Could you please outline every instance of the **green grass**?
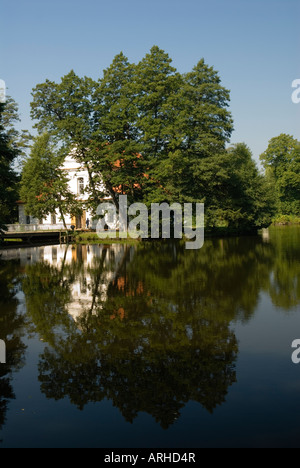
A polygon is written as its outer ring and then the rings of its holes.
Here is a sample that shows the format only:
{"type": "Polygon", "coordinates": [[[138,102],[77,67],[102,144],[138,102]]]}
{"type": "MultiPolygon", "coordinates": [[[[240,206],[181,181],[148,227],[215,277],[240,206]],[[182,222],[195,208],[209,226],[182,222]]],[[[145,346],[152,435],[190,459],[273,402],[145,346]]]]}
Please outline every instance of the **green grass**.
{"type": "MultiPolygon", "coordinates": [[[[137,244],[143,241],[140,239],[133,239],[128,235],[127,239],[122,239],[118,238],[118,232],[117,234],[117,238],[112,238],[102,239],[98,237],[97,233],[93,232],[85,232],[81,233],[75,233],[75,237],[74,239],[76,244],[81,244],[85,245],[92,244],[114,244],[118,243],[123,244],[137,244]]],[[[258,229],[254,229],[251,231],[244,232],[243,230],[239,229],[232,229],[224,227],[219,227],[210,229],[208,228],[205,229],[205,238],[218,237],[226,237],[239,236],[253,234],[257,233],[258,229]]],[[[183,241],[188,241],[184,235],[183,237],[183,241]]]]}
{"type": "Polygon", "coordinates": [[[22,239],[14,239],[16,238],[12,239],[5,239],[4,237],[3,241],[6,243],[11,243],[9,242],[15,243],[17,242],[18,243],[22,242],[22,239]]]}
{"type": "Polygon", "coordinates": [[[92,233],[79,233],[75,235],[75,242],[79,244],[112,244],[116,243],[125,244],[135,244],[141,241],[139,240],[133,239],[129,237],[127,239],[113,238],[102,239],[98,237],[97,233],[96,233],[90,232],[92,233]]]}

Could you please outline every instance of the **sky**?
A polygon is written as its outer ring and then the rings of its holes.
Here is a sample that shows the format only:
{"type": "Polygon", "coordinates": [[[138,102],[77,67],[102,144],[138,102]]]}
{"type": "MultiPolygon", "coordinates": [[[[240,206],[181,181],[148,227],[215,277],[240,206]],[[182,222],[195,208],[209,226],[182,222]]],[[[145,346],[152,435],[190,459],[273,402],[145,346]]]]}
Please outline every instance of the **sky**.
{"type": "Polygon", "coordinates": [[[292,82],[300,77],[300,26],[300,0],[89,0],[0,0],[1,27],[0,32],[0,79],[5,81],[8,94],[16,100],[19,106],[21,121],[20,128],[32,131],[33,122],[30,117],[31,92],[35,86],[49,79],[57,82],[72,69],[79,75],[98,79],[121,50],[131,62],[138,63],[155,44],[167,52],[180,73],[189,72],[202,58],[219,73],[223,84],[231,93],[230,109],[234,120],[235,129],[230,143],[245,142],[250,148],[256,161],[267,147],[270,139],[286,132],[300,140],[300,105],[292,102],[292,82]]]}

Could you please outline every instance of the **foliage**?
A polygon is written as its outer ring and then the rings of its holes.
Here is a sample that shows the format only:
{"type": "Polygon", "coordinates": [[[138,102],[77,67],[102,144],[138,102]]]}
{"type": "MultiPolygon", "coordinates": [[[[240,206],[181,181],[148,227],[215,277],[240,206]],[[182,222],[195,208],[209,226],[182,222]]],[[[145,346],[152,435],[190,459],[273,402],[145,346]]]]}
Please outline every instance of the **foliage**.
{"type": "Polygon", "coordinates": [[[244,144],[236,144],[228,150],[229,158],[228,165],[230,175],[227,182],[228,190],[227,196],[225,196],[226,204],[224,215],[224,219],[228,221],[230,227],[241,227],[246,230],[252,227],[258,228],[267,227],[271,224],[273,216],[276,210],[273,193],[273,187],[264,176],[259,173],[256,163],[253,161],[250,149],[244,144]]]}
{"type": "Polygon", "coordinates": [[[89,204],[94,210],[105,195],[110,197],[118,209],[118,194],[126,194],[131,202],[142,201],[148,205],[154,202],[204,202],[206,206],[208,225],[214,225],[220,222],[254,228],[268,224],[272,211],[268,188],[266,197],[262,188],[263,182],[252,162],[245,157],[239,174],[236,169],[232,175],[234,157],[238,157],[239,149],[228,154],[226,147],[233,130],[233,120],[229,110],[230,92],[222,86],[219,74],[202,59],[189,74],[180,74],[173,66],[170,56],[155,45],[138,64],[131,64],[123,53],[118,54],[97,82],[87,77],[79,78],[73,70],[57,84],[48,80],[33,90],[32,117],[37,121],[36,128],[41,132],[46,130],[66,148],[76,148],[75,157],[89,173],[89,204]],[[245,178],[241,172],[250,168],[250,188],[245,186],[245,178]],[[234,178],[240,181],[243,186],[236,190],[234,178]],[[261,196],[254,200],[256,189],[261,196]]]}
{"type": "Polygon", "coordinates": [[[291,215],[300,216],[300,142],[291,136],[286,134],[282,134],[270,140],[267,150],[261,155],[261,159],[267,172],[269,178],[273,180],[277,201],[277,210],[279,214],[286,215],[291,215]]]}
{"type": "Polygon", "coordinates": [[[286,215],[278,214],[278,216],[277,214],[273,220],[273,223],[276,225],[295,225],[300,224],[300,217],[298,216],[299,217],[292,215],[286,215]]]}
{"type": "Polygon", "coordinates": [[[13,165],[16,159],[20,154],[20,149],[18,143],[18,133],[14,128],[15,121],[18,120],[17,109],[15,102],[11,99],[9,99],[6,104],[0,103],[0,233],[5,227],[5,223],[10,224],[13,222],[16,217],[16,212],[18,196],[18,177],[13,167],[13,165]]]}
{"type": "Polygon", "coordinates": [[[81,208],[74,194],[70,191],[68,175],[60,169],[66,155],[63,149],[61,150],[54,145],[49,134],[45,133],[35,139],[30,156],[24,164],[21,183],[21,193],[22,201],[26,203],[26,208],[27,212],[38,219],[42,219],[48,215],[55,212],[58,207],[65,229],[66,227],[65,216],[70,213],[74,215],[81,212],[81,208]]]}
{"type": "Polygon", "coordinates": [[[20,370],[23,366],[25,361],[25,355],[26,347],[22,341],[26,321],[25,317],[18,308],[19,302],[16,297],[16,293],[19,288],[19,266],[18,262],[3,262],[0,258],[0,339],[5,341],[7,355],[5,364],[0,364],[0,431],[6,419],[6,412],[8,408],[8,401],[15,398],[12,383],[12,372],[20,370]]]}

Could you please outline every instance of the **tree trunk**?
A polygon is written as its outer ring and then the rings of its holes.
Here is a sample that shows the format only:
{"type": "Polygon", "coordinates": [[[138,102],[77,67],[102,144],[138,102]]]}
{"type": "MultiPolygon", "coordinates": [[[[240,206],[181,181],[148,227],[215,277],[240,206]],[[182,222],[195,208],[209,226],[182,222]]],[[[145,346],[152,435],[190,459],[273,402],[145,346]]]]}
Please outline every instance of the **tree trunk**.
{"type": "Polygon", "coordinates": [[[62,208],[63,207],[59,206],[59,209],[62,221],[63,221],[64,227],[67,232],[68,229],[65,221],[65,217],[63,213],[62,208]]]}

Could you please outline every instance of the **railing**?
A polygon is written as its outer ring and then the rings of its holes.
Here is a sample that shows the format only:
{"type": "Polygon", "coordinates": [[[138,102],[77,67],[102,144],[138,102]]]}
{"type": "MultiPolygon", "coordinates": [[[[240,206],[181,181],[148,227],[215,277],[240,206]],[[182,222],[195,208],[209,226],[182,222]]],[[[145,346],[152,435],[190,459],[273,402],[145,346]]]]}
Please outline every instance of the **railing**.
{"type": "MultiPolygon", "coordinates": [[[[7,229],[6,232],[10,233],[25,232],[29,232],[56,231],[65,230],[64,225],[62,224],[55,224],[57,225],[49,224],[40,224],[32,225],[34,224],[28,225],[15,224],[11,225],[6,225],[7,229]]],[[[67,225],[67,229],[71,230],[71,225],[67,225]]]]}

